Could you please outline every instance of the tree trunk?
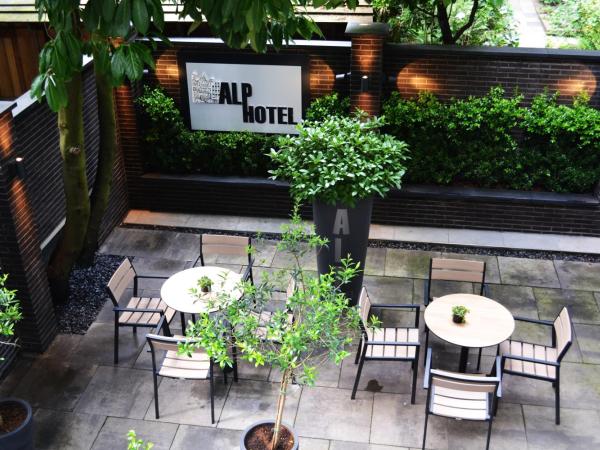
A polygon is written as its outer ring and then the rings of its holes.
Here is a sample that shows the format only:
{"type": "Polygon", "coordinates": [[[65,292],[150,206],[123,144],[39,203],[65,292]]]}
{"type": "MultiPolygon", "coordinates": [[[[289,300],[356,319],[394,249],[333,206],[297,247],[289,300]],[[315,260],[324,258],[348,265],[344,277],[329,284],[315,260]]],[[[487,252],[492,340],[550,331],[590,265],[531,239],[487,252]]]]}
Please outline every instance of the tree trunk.
{"type": "Polygon", "coordinates": [[[88,266],[93,264],[94,255],[98,245],[98,240],[102,219],[106,210],[108,203],[113,180],[113,168],[117,144],[114,96],[110,75],[103,72],[97,65],[94,65],[98,107],[99,129],[99,147],[97,171],[91,198],[91,210],[83,249],[80,258],[81,263],[88,266]]]}
{"type": "Polygon", "coordinates": [[[67,84],[68,96],[68,105],[60,109],[58,115],[58,125],[60,136],[60,149],[63,162],[63,176],[66,210],[66,222],[59,242],[51,258],[48,268],[48,276],[53,297],[55,302],[62,302],[67,299],[69,274],[81,251],[90,214],[89,196],[86,172],[86,159],[83,136],[82,85],[82,76],[81,72],[76,72],[67,84]]]}
{"type": "Polygon", "coordinates": [[[442,34],[442,40],[443,44],[450,45],[455,43],[449,21],[449,17],[446,8],[443,1],[438,1],[436,6],[438,23],[442,34]]]}
{"type": "Polygon", "coordinates": [[[276,450],[277,444],[279,440],[280,431],[283,415],[286,398],[287,390],[289,382],[291,375],[290,371],[285,371],[282,376],[282,379],[280,385],[280,390],[277,407],[276,417],[274,427],[274,432],[271,443],[271,450],[276,450]]]}

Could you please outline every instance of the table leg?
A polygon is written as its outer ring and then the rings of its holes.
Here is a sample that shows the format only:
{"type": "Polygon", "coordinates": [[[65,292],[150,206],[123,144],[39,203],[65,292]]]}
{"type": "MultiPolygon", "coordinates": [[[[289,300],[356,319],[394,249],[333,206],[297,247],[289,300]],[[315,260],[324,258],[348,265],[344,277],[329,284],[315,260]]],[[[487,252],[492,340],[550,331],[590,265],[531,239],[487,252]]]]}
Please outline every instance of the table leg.
{"type": "Polygon", "coordinates": [[[469,353],[469,348],[467,347],[461,347],[461,351],[459,365],[459,372],[462,373],[466,373],[467,369],[467,365],[469,353]]]}

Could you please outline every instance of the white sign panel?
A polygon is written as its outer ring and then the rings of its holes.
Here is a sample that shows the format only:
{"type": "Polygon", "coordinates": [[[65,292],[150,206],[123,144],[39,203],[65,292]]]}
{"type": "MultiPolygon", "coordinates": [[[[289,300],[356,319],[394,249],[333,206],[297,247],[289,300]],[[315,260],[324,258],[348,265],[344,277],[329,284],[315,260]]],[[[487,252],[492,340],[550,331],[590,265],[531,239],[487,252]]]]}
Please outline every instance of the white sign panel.
{"type": "Polygon", "coordinates": [[[289,65],[239,64],[217,63],[196,63],[186,62],[187,86],[191,128],[195,130],[234,131],[250,131],[266,133],[296,133],[295,127],[302,117],[302,66],[289,65]]]}

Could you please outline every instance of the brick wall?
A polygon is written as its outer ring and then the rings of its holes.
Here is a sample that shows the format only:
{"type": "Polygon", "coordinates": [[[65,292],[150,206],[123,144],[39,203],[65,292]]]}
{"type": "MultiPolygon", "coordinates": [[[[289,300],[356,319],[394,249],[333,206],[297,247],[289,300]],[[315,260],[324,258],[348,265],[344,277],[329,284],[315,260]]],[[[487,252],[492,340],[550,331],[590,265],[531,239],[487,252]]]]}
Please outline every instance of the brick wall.
{"type": "Polygon", "coordinates": [[[415,96],[420,90],[429,90],[444,99],[453,97],[462,98],[472,95],[484,95],[493,86],[502,85],[511,95],[516,88],[524,95],[527,102],[535,95],[543,92],[546,87],[552,92],[559,90],[561,102],[570,102],[573,96],[582,90],[586,90],[591,97],[591,105],[600,108],[600,56],[595,52],[541,49],[479,48],[439,46],[421,46],[388,44],[385,48],[383,69],[386,76],[397,77],[395,84],[388,85],[387,90],[396,89],[405,97],[415,96]]]}

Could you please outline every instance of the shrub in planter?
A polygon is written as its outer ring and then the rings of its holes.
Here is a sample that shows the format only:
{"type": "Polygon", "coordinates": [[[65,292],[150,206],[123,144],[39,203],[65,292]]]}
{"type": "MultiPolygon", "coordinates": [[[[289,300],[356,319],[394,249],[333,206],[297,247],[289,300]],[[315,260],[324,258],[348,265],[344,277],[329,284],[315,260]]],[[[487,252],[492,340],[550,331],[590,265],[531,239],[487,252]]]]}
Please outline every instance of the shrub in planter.
{"type": "MultiPolygon", "coordinates": [[[[8,398],[4,399],[0,399],[0,448],[4,449],[25,450],[33,449],[32,409],[28,403],[22,400],[13,398],[8,398]]],[[[16,297],[16,291],[10,290],[6,287],[7,274],[0,274],[0,336],[10,338],[14,336],[14,324],[22,318],[19,303],[16,297]]],[[[13,342],[0,341],[0,345],[17,345],[13,342]]]]}
{"type": "Polygon", "coordinates": [[[350,98],[346,96],[342,96],[336,92],[317,98],[312,101],[305,114],[305,120],[314,122],[317,121],[322,121],[335,116],[340,117],[348,116],[350,112],[350,98]]]}
{"type": "MultiPolygon", "coordinates": [[[[399,187],[405,171],[404,162],[406,158],[407,145],[393,137],[378,132],[384,122],[383,118],[367,118],[359,113],[351,117],[333,117],[320,122],[304,122],[298,125],[299,135],[281,137],[278,142],[280,150],[271,150],[270,155],[276,166],[270,172],[274,179],[289,180],[292,197],[298,202],[313,201],[313,216],[318,234],[328,239],[328,246],[317,254],[319,274],[328,273],[331,267],[339,265],[343,257],[348,255],[363,267],[365,262],[373,195],[384,196],[391,187],[399,187]]],[[[362,271],[345,289],[353,303],[357,302],[362,282],[362,271]]]]}
{"type": "Polygon", "coordinates": [[[297,448],[298,444],[293,430],[288,425],[282,424],[286,397],[291,382],[312,386],[316,380],[318,364],[330,360],[339,365],[348,354],[347,347],[357,335],[359,330],[359,320],[357,310],[349,306],[348,298],[340,291],[340,286],[350,281],[357,273],[357,265],[345,259],[340,270],[316,277],[307,274],[299,262],[306,253],[321,246],[325,240],[314,233],[314,228],[305,226],[298,216],[294,216],[292,223],[282,228],[282,240],[277,244],[277,250],[291,254],[292,266],[274,275],[261,274],[262,282],[255,284],[241,283],[242,295],[231,296],[224,292],[209,301],[209,309],[218,309],[219,313],[202,315],[198,321],[187,329],[187,335],[195,341],[181,344],[180,353],[189,355],[196,346],[203,348],[214,361],[225,367],[234,365],[230,351],[235,349],[241,358],[258,366],[268,364],[281,372],[279,395],[273,420],[252,425],[243,436],[240,448],[252,450],[288,450],[297,448]],[[261,314],[269,304],[274,292],[290,275],[294,280],[296,289],[280,308],[270,315],[261,314]]]}

